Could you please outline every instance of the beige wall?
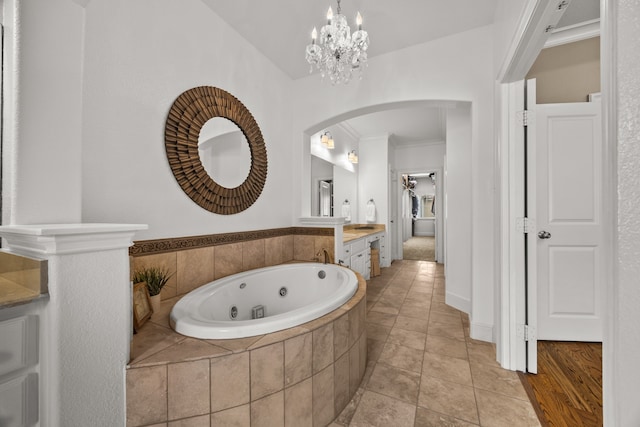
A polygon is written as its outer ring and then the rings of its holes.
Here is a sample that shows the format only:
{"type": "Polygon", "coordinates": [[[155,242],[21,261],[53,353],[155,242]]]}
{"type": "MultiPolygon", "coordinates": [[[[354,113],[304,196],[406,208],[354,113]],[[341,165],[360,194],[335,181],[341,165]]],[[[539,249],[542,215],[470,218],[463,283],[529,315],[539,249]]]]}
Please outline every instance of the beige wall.
{"type": "Polygon", "coordinates": [[[537,78],[537,103],[552,103],[585,102],[589,93],[600,92],[600,38],[596,37],[577,42],[549,48],[542,50],[526,77],[528,79],[537,78]]]}

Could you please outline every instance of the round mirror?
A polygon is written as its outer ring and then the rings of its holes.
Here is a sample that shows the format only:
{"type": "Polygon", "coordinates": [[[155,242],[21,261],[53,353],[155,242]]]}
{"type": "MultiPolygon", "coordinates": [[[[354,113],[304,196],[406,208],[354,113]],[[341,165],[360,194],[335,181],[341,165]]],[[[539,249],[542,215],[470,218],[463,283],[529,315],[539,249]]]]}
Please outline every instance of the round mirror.
{"type": "MultiPolygon", "coordinates": [[[[215,87],[203,86],[184,91],[174,102],[169,112],[165,127],[165,146],[170,167],[178,183],[186,194],[198,205],[212,212],[220,214],[234,214],[245,210],[255,202],[261,193],[266,181],[267,169],[267,156],[265,144],[260,130],[252,115],[240,101],[224,90],[215,87]],[[232,184],[222,185],[217,179],[227,180],[227,176],[221,177],[216,174],[222,173],[220,164],[224,164],[226,169],[245,170],[231,159],[226,157],[226,152],[218,154],[215,164],[211,165],[211,171],[219,177],[213,179],[203,164],[199,148],[201,130],[210,119],[217,117],[227,119],[239,128],[247,143],[231,144],[237,146],[248,145],[250,164],[247,176],[242,172],[235,172],[231,177],[232,184]],[[244,179],[239,185],[232,187],[235,181],[243,180],[239,175],[245,175],[244,179]]],[[[240,153],[234,153],[239,158],[244,156],[240,153]]],[[[219,144],[211,143],[214,147],[219,144]]]]}
{"type": "Polygon", "coordinates": [[[198,150],[201,161],[209,176],[220,185],[229,188],[233,188],[242,184],[248,176],[251,166],[251,155],[248,142],[238,126],[226,118],[216,117],[207,121],[200,131],[198,142],[198,150]]]}

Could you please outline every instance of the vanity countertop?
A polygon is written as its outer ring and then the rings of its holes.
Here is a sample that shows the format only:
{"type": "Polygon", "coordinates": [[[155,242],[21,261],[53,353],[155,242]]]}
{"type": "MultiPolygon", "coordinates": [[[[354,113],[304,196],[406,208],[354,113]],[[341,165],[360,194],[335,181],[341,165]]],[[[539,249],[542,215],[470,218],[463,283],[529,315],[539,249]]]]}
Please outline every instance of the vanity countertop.
{"type": "Polygon", "coordinates": [[[354,240],[365,237],[385,231],[385,224],[350,224],[343,227],[343,242],[347,243],[354,240]]]}
{"type": "Polygon", "coordinates": [[[27,303],[39,297],[40,295],[48,292],[47,280],[47,261],[43,260],[26,257],[4,251],[0,251],[0,308],[9,307],[14,305],[27,303]]]}
{"type": "Polygon", "coordinates": [[[0,277],[0,308],[24,303],[32,301],[40,295],[40,291],[31,289],[14,282],[3,277],[0,277]]]}

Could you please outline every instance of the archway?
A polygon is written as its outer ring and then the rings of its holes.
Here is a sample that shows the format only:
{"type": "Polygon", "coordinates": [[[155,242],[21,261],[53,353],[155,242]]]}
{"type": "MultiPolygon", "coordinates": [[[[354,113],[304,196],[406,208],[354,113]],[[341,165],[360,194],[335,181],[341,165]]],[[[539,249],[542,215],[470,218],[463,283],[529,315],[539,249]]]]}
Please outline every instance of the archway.
{"type": "MultiPolygon", "coordinates": [[[[447,213],[447,225],[443,220],[441,226],[442,245],[447,247],[452,256],[448,257],[441,248],[440,262],[446,259],[451,271],[447,272],[448,288],[447,303],[467,313],[471,312],[471,278],[472,192],[472,128],[471,103],[462,101],[432,100],[409,101],[379,104],[365,107],[342,113],[309,127],[302,134],[302,183],[301,187],[302,217],[312,216],[310,207],[312,198],[311,147],[312,137],[319,138],[318,134],[327,128],[357,117],[391,110],[408,109],[422,110],[429,109],[442,113],[445,135],[441,143],[446,145],[448,168],[444,165],[444,146],[441,164],[427,164],[425,151],[412,151],[413,155],[397,156],[398,148],[393,145],[393,135],[386,134],[364,142],[373,144],[385,152],[372,153],[368,146],[359,145],[360,168],[359,189],[358,197],[360,217],[352,221],[356,223],[363,222],[364,200],[371,200],[365,184],[372,174],[385,174],[384,191],[376,188],[375,204],[379,214],[376,222],[384,224],[387,231],[387,259],[397,259],[392,255],[391,242],[398,246],[399,226],[397,213],[392,210],[400,204],[400,192],[392,193],[393,185],[398,182],[397,171],[447,170],[447,182],[444,186],[449,206],[456,207],[447,213]],[[366,163],[372,157],[376,157],[374,173],[366,163]],[[397,157],[403,157],[415,163],[399,163],[397,157]]],[[[444,212],[444,202],[440,211],[444,212]]]]}

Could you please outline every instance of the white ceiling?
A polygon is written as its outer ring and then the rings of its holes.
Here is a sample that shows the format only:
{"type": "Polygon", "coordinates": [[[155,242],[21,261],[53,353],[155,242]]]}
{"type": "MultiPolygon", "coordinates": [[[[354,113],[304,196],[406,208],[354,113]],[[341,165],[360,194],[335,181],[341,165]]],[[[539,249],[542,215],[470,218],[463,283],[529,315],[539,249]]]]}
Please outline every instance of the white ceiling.
{"type": "Polygon", "coordinates": [[[413,107],[382,111],[361,116],[345,121],[347,125],[361,137],[378,136],[385,134],[392,135],[392,140],[396,145],[420,142],[432,143],[445,141],[445,111],[443,107],[413,107]]]}
{"type": "MultiPolygon", "coordinates": [[[[353,30],[357,10],[362,14],[364,29],[369,32],[370,43],[369,58],[389,52],[482,26],[491,24],[497,0],[341,0],[342,14],[346,16],[353,30]]],[[[315,25],[319,30],[326,22],[326,14],[330,5],[336,13],[337,4],[336,0],[272,0],[268,1],[252,0],[201,0],[274,63],[293,79],[301,78],[309,74],[309,66],[305,59],[305,49],[311,38],[311,31],[315,25]]]]}
{"type": "MultiPolygon", "coordinates": [[[[393,139],[396,145],[420,142],[435,142],[444,141],[446,137],[445,118],[444,108],[428,107],[421,108],[413,107],[404,109],[383,111],[362,116],[346,121],[346,124],[362,137],[380,135],[386,133],[393,135],[393,139]]],[[[599,6],[600,0],[573,0],[558,24],[558,28],[569,27],[578,23],[599,19],[599,6]]]]}
{"type": "MultiPolygon", "coordinates": [[[[342,12],[353,27],[357,10],[363,15],[363,28],[368,31],[370,39],[369,58],[464,31],[491,24],[498,0],[396,0],[392,1],[372,0],[341,0],[342,12]]],[[[335,0],[310,1],[296,0],[273,0],[269,1],[243,0],[201,0],[248,41],[294,80],[309,75],[309,67],[304,58],[305,47],[309,43],[311,30],[315,25],[319,29],[325,22],[327,9],[331,5],[335,13],[337,4],[335,0]]],[[[445,140],[444,109],[436,107],[411,107],[368,114],[347,121],[346,125],[362,137],[386,134],[393,135],[393,140],[399,144],[423,141],[432,142],[445,140]]],[[[599,16],[599,0],[573,0],[559,24],[564,26],[587,20],[599,16]]],[[[318,85],[329,83],[322,83],[318,76],[318,85]]]]}

